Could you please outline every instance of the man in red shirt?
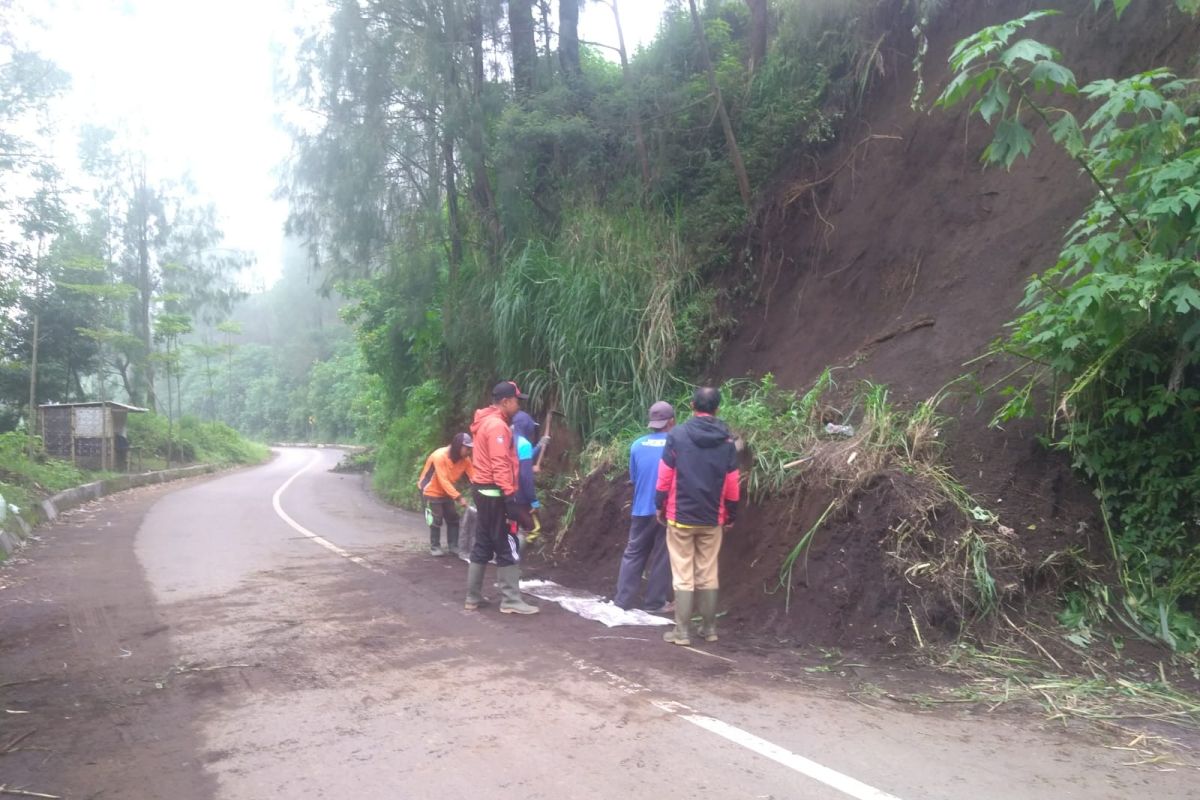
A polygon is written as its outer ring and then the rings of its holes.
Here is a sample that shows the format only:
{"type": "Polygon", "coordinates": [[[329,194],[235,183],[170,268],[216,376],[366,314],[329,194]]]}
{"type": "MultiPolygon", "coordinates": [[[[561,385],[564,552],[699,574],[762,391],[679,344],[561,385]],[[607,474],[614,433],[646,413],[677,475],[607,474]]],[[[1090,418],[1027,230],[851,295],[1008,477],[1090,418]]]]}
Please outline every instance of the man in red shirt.
{"type": "Polygon", "coordinates": [[[487,563],[494,557],[497,567],[497,576],[503,597],[500,609],[502,613],[535,614],[541,609],[522,600],[519,587],[519,540],[508,524],[509,519],[515,519],[515,498],[519,464],[510,423],[525,397],[514,382],[504,381],[493,387],[491,405],[476,412],[470,431],[474,442],[472,487],[478,516],[476,538],[469,559],[465,609],[476,610],[482,602],[482,587],[487,563]]]}

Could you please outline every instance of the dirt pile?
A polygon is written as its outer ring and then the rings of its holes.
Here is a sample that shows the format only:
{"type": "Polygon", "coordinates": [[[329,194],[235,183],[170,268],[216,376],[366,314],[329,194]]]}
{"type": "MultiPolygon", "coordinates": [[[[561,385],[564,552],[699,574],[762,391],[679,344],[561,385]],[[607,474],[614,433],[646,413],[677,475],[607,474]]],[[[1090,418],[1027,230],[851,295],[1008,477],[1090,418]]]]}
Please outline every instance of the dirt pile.
{"type": "MultiPolygon", "coordinates": [[[[965,108],[951,112],[912,110],[914,40],[898,1],[872,23],[887,31],[879,49],[881,66],[859,118],[845,121],[837,145],[817,161],[799,157],[768,192],[749,242],[758,283],[750,301],[732,311],[740,324],[712,378],[757,377],[771,372],[783,388],[804,389],[828,366],[841,365],[836,381],[845,388],[867,380],[888,385],[898,401],[922,401],[968,370],[963,365],[986,351],[1014,315],[1028,276],[1054,262],[1065,231],[1091,198],[1091,188],[1070,159],[1042,135],[1030,158],[1008,171],[981,168],[979,158],[992,133],[965,108]]],[[[943,553],[961,544],[969,522],[947,508],[929,507],[922,523],[937,536],[920,543],[903,539],[919,487],[902,471],[889,467],[861,484],[825,520],[787,582],[780,579],[780,563],[836,498],[816,482],[798,496],[749,507],[722,551],[722,584],[731,622],[780,641],[890,648],[958,634],[962,615],[945,591],[931,592],[916,566],[921,546],[943,553]]],[[[943,406],[952,416],[944,459],[980,505],[999,516],[993,529],[1003,532],[990,553],[998,592],[1051,609],[1055,586],[1108,555],[1093,499],[1062,457],[1045,452],[1029,423],[998,431],[986,427],[995,401],[966,398],[943,406]],[[1003,564],[1009,547],[1015,555],[1011,570],[1003,564]]],[[[1120,21],[1082,0],[1040,4],[1063,9],[1063,15],[1039,24],[1027,35],[1058,47],[1081,83],[1168,65],[1183,75],[1194,72],[1200,29],[1168,4],[1135,3],[1120,21]]],[[[628,497],[624,473],[589,475],[576,494],[568,533],[551,560],[597,591],[611,593],[627,531],[628,497]]],[[[955,42],[981,28],[1028,13],[1029,4],[1015,0],[946,4],[933,24],[925,65],[926,107],[950,79],[946,59],[955,42]]],[[[1003,375],[1003,364],[981,370],[985,382],[1003,375]]]]}

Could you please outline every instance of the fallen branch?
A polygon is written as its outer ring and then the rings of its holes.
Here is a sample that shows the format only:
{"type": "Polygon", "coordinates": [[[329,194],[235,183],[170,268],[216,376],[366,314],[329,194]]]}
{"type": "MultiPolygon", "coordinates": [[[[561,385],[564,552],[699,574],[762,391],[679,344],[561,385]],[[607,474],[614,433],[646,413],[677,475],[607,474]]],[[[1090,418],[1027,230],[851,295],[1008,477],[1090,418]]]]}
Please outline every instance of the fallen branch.
{"type": "Polygon", "coordinates": [[[4,755],[9,754],[15,751],[20,743],[31,736],[36,732],[36,728],[18,736],[12,740],[2,749],[0,749],[0,755],[4,755]]]}
{"type": "Polygon", "coordinates": [[[43,677],[34,678],[8,682],[4,683],[0,683],[0,689],[40,682],[47,679],[43,677]]]}
{"type": "Polygon", "coordinates": [[[47,800],[62,800],[61,796],[43,793],[28,791],[14,788],[10,788],[6,785],[0,785],[0,794],[26,797],[43,798],[47,800]]]}
{"type": "Polygon", "coordinates": [[[870,339],[859,348],[860,351],[874,346],[890,340],[898,336],[920,329],[927,327],[933,327],[936,323],[936,319],[929,317],[924,317],[906,325],[895,329],[870,339]]]}

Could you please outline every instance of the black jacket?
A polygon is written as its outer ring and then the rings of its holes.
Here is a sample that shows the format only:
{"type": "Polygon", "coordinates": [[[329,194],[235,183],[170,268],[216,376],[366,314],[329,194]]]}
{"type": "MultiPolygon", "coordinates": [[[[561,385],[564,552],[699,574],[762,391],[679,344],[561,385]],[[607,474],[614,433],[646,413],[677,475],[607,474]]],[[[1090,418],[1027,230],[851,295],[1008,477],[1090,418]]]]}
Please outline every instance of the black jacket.
{"type": "Polygon", "coordinates": [[[708,414],[698,414],[669,433],[660,464],[656,498],[656,506],[665,512],[668,519],[684,525],[714,526],[734,522],[740,497],[737,453],[730,432],[724,422],[708,414]]]}

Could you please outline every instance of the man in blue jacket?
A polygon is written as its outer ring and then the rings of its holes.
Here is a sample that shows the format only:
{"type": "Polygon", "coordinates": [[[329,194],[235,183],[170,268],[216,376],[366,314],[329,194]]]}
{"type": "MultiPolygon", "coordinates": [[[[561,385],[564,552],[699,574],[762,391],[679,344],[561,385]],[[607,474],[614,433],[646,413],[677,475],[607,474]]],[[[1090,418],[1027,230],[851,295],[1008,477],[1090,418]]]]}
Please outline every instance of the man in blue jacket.
{"type": "Polygon", "coordinates": [[[634,441],[630,450],[630,479],[634,489],[629,540],[623,555],[614,603],[624,609],[632,608],[645,571],[647,579],[643,608],[656,614],[674,610],[667,597],[671,587],[671,567],[666,545],[666,530],[656,517],[655,493],[661,456],[670,431],[675,425],[675,414],[670,402],[658,401],[650,407],[648,425],[651,432],[634,441]]]}
{"type": "Polygon", "coordinates": [[[540,532],[540,522],[537,515],[540,504],[536,495],[534,467],[540,452],[550,437],[544,436],[535,444],[537,424],[527,412],[520,410],[513,416],[512,425],[518,460],[517,491],[514,497],[513,509],[516,513],[519,530],[525,536],[522,544],[536,540],[540,532]]]}

